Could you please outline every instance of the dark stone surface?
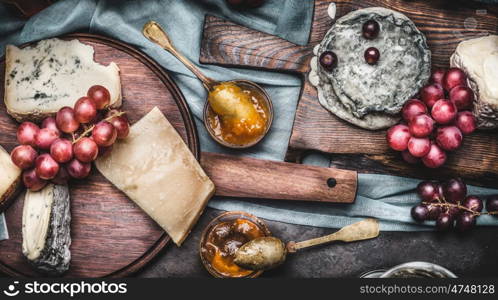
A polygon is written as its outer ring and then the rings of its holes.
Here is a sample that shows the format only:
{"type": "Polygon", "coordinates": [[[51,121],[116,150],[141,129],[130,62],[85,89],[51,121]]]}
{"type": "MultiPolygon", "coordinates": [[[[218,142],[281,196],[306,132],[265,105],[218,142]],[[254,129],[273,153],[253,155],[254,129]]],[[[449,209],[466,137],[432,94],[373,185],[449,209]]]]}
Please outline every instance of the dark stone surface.
{"type": "MultiPolygon", "coordinates": [[[[376,269],[387,268],[410,261],[425,261],[435,263],[443,266],[454,272],[458,277],[498,277],[498,227],[480,227],[468,234],[463,236],[457,233],[417,232],[381,232],[380,236],[376,239],[353,243],[336,243],[305,250],[288,256],[286,263],[278,268],[264,273],[261,277],[356,277],[367,271],[376,269]]],[[[201,232],[211,219],[218,215],[220,211],[207,209],[189,237],[180,249],[172,244],[166,247],[162,253],[140,272],[136,276],[143,277],[210,277],[209,273],[204,269],[199,257],[199,243],[201,232]]],[[[296,225],[267,221],[270,229],[274,235],[285,241],[300,241],[328,234],[336,230],[296,225]]]]}

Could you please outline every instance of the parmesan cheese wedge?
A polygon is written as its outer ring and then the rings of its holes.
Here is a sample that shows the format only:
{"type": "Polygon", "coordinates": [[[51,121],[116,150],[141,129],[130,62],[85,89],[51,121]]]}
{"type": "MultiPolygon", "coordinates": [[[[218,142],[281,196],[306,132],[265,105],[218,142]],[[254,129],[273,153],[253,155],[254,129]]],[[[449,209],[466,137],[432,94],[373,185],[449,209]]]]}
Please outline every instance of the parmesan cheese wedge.
{"type": "Polygon", "coordinates": [[[214,184],[207,176],[180,136],[158,108],[156,107],[131,127],[129,136],[125,139],[116,142],[109,156],[99,158],[96,162],[97,169],[109,180],[129,197],[165,230],[176,244],[180,246],[202,213],[208,201],[214,193],[214,184]]]}
{"type": "Polygon", "coordinates": [[[0,204],[8,199],[15,193],[17,189],[20,185],[21,179],[21,169],[14,165],[8,152],[0,146],[0,204]]]}
{"type": "Polygon", "coordinates": [[[12,45],[6,46],[5,90],[4,101],[9,114],[19,121],[30,120],[40,120],[47,116],[55,113],[61,108],[65,106],[73,107],[76,101],[87,94],[87,90],[94,85],[102,85],[109,90],[111,98],[111,106],[116,107],[121,106],[121,86],[118,66],[112,62],[107,66],[94,62],[94,50],[92,46],[83,44],[77,40],[66,41],[54,38],[53,39],[43,40],[32,46],[21,49],[12,45]]]}

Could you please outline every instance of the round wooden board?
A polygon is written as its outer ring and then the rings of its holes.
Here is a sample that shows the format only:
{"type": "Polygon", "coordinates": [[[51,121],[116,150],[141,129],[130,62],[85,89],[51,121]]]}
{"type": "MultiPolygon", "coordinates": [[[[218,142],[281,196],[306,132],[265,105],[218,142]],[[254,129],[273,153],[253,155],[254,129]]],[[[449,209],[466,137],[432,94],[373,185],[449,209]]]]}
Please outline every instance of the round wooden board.
{"type": "MultiPolygon", "coordinates": [[[[65,277],[121,277],[129,275],[141,268],[163,249],[170,240],[169,236],[133,202],[94,169],[88,179],[70,182],[72,223],[71,228],[72,241],[71,250],[72,257],[71,266],[65,277]]],[[[62,37],[64,39],[76,39],[95,48],[95,61],[106,65],[113,60],[119,66],[122,85],[123,101],[122,109],[126,112],[132,124],[139,120],[154,107],[158,106],[185,141],[197,159],[199,157],[198,142],[196,130],[187,105],[180,91],[167,74],[152,60],[134,48],[108,38],[90,34],[73,34],[62,37]]],[[[23,200],[20,196],[5,212],[10,238],[0,242],[0,271],[13,276],[42,276],[34,271],[21,253],[22,237],[21,229],[23,200]]],[[[0,143],[9,153],[16,145],[16,129],[18,125],[6,112],[6,108],[2,100],[0,106],[0,143]]],[[[0,63],[0,99],[3,99],[3,89],[5,61],[3,57],[0,63]]]]}

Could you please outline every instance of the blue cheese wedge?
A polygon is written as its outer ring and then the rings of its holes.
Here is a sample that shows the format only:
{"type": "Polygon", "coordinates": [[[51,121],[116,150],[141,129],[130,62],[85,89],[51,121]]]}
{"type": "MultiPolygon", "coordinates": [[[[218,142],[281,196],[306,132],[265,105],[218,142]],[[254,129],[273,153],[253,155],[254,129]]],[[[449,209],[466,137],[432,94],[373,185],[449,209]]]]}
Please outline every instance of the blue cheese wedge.
{"type": "Polygon", "coordinates": [[[0,146],[0,206],[10,198],[17,191],[21,181],[21,170],[17,166],[13,164],[9,153],[0,146]]]}
{"type": "Polygon", "coordinates": [[[109,156],[99,158],[96,162],[97,169],[111,182],[139,206],[160,226],[166,231],[178,246],[182,243],[202,213],[208,201],[214,193],[214,184],[207,176],[180,136],[158,108],[156,107],[131,127],[129,136],[125,139],[115,143],[109,156]]]}
{"type": "Polygon", "coordinates": [[[317,48],[317,57],[326,51],[333,51],[338,57],[338,66],[331,71],[325,70],[319,63],[317,67],[318,82],[317,87],[320,104],[341,119],[365,129],[374,130],[382,129],[393,125],[399,121],[399,113],[404,103],[418,92],[420,88],[426,84],[430,76],[431,64],[431,54],[424,35],[407,16],[389,9],[378,7],[371,7],[350,12],[336,21],[317,48]],[[365,39],[362,34],[362,28],[364,23],[371,20],[376,21],[380,27],[379,35],[373,40],[365,39]],[[375,65],[371,65],[366,62],[364,54],[366,49],[374,47],[380,51],[380,59],[375,65]]]}
{"type": "Polygon", "coordinates": [[[24,197],[23,216],[22,221],[22,237],[23,235],[22,249],[23,253],[31,264],[39,271],[45,274],[52,275],[60,275],[69,269],[71,255],[69,247],[71,243],[70,228],[71,215],[70,214],[70,197],[68,187],[64,185],[57,185],[49,184],[43,189],[37,192],[27,191],[24,197]]]}
{"type": "Polygon", "coordinates": [[[66,41],[54,38],[40,41],[35,45],[21,49],[12,45],[7,45],[6,50],[5,91],[4,100],[8,113],[19,121],[30,120],[40,120],[47,116],[55,113],[61,108],[65,106],[73,107],[76,101],[87,94],[87,90],[94,85],[102,85],[109,90],[111,97],[111,106],[116,107],[121,105],[121,86],[118,66],[112,62],[107,67],[94,61],[94,48],[75,40],[66,41]]]}

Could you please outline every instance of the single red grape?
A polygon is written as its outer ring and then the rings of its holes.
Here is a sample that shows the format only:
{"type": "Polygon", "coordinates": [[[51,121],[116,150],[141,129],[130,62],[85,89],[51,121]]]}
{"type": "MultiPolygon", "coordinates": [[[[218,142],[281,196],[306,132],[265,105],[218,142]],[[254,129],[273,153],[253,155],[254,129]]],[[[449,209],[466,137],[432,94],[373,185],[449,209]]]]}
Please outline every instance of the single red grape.
{"type": "Polygon", "coordinates": [[[94,128],[92,132],[92,137],[95,142],[98,146],[104,147],[108,147],[112,145],[115,141],[117,137],[117,131],[115,127],[110,123],[106,121],[100,121],[94,128]]]}
{"type": "Polygon", "coordinates": [[[37,125],[31,122],[24,122],[18,127],[17,132],[17,138],[18,142],[22,145],[25,145],[36,146],[35,142],[35,138],[38,133],[40,129],[37,125]]]}
{"type": "Polygon", "coordinates": [[[367,48],[364,54],[365,61],[370,65],[374,65],[377,64],[377,63],[380,58],[380,53],[378,49],[374,47],[367,48]]]}
{"type": "Polygon", "coordinates": [[[108,90],[104,87],[100,85],[94,85],[88,90],[87,95],[88,97],[93,99],[96,106],[97,110],[101,110],[107,107],[110,103],[110,94],[108,90]]]}
{"type": "Polygon", "coordinates": [[[402,109],[402,115],[404,120],[408,122],[415,116],[425,114],[428,112],[427,107],[423,102],[417,99],[411,99],[406,102],[405,103],[402,109]]]}
{"type": "Polygon", "coordinates": [[[36,175],[40,178],[45,180],[49,180],[55,177],[59,171],[59,164],[52,158],[50,154],[46,153],[39,156],[38,156],[35,162],[35,166],[36,175]]]}
{"type": "Polygon", "coordinates": [[[444,98],[445,96],[443,88],[440,85],[436,84],[430,84],[423,87],[420,92],[420,99],[426,104],[428,108],[432,108],[435,103],[439,100],[444,98]]]}
{"type": "Polygon", "coordinates": [[[447,201],[451,203],[461,203],[465,198],[467,194],[467,187],[463,180],[459,178],[452,178],[454,179],[450,179],[444,183],[443,184],[443,190],[444,196],[446,200],[447,201]]]}
{"type": "Polygon", "coordinates": [[[72,159],[66,166],[68,174],[73,178],[80,179],[84,178],[88,176],[91,170],[91,163],[83,163],[76,159],[72,159]]]}
{"type": "Polygon", "coordinates": [[[408,149],[410,153],[411,154],[415,157],[419,158],[423,157],[429,153],[431,147],[431,143],[429,139],[427,138],[421,138],[411,137],[408,143],[408,149]]]}
{"type": "Polygon", "coordinates": [[[59,137],[60,135],[61,134],[59,129],[57,126],[55,118],[51,117],[48,117],[44,119],[41,125],[41,128],[46,128],[51,129],[57,132],[58,132],[59,137]]]}
{"type": "Polygon", "coordinates": [[[94,140],[90,138],[86,137],[84,137],[77,142],[73,145],[73,149],[74,157],[78,160],[84,163],[89,163],[93,161],[97,158],[98,154],[98,147],[94,140]]]}
{"type": "Polygon", "coordinates": [[[439,146],[443,149],[447,151],[453,151],[459,148],[463,141],[463,136],[460,130],[455,126],[447,126],[438,128],[436,135],[436,141],[439,146]]]}
{"type": "Polygon", "coordinates": [[[326,70],[330,72],[331,71],[335,68],[337,67],[338,61],[337,57],[335,53],[331,51],[326,51],[322,53],[319,58],[320,65],[326,70]]]}
{"type": "Polygon", "coordinates": [[[13,149],[11,153],[11,159],[14,164],[21,169],[25,170],[26,169],[33,167],[35,163],[35,161],[38,155],[37,151],[32,147],[29,145],[20,145],[13,149]]]}
{"type": "Polygon", "coordinates": [[[409,129],[406,125],[402,125],[398,124],[390,128],[387,132],[387,136],[386,136],[388,144],[393,150],[399,151],[403,151],[407,149],[409,140],[411,137],[411,133],[410,135],[409,129]]]}
{"type": "Polygon", "coordinates": [[[455,123],[458,128],[460,129],[463,134],[470,134],[475,131],[477,127],[476,120],[476,119],[472,112],[468,111],[463,111],[458,113],[456,119],[455,123]]]}
{"type": "Polygon", "coordinates": [[[454,217],[447,213],[444,213],[444,212],[440,214],[439,215],[436,220],[436,227],[438,231],[447,231],[453,228],[454,224],[454,217]]]}
{"type": "Polygon", "coordinates": [[[465,73],[460,69],[458,68],[450,68],[446,73],[443,79],[443,87],[446,91],[450,92],[453,88],[460,85],[465,86],[467,86],[467,77],[465,73]]]}
{"type": "Polygon", "coordinates": [[[363,37],[370,40],[374,39],[378,36],[380,29],[379,23],[374,20],[369,20],[365,22],[362,27],[362,31],[363,37]]]}
{"type": "Polygon", "coordinates": [[[65,133],[72,133],[79,129],[80,124],[75,118],[74,112],[73,108],[69,107],[63,107],[57,112],[56,117],[56,123],[58,128],[65,133]]]}
{"type": "Polygon", "coordinates": [[[449,96],[450,100],[454,103],[459,111],[471,108],[473,104],[474,100],[474,93],[469,87],[460,85],[455,87],[450,91],[449,96]]]}
{"type": "Polygon", "coordinates": [[[445,75],[446,71],[444,70],[438,69],[440,70],[435,70],[432,74],[430,78],[430,82],[438,84],[442,86],[443,84],[443,79],[445,75]]]}
{"type": "Polygon", "coordinates": [[[422,158],[422,161],[426,167],[431,168],[437,168],[441,166],[446,162],[447,156],[445,152],[438,146],[434,143],[432,143],[431,146],[430,150],[428,154],[422,158]]]}
{"type": "Polygon", "coordinates": [[[415,137],[424,138],[422,137],[427,137],[431,134],[434,129],[434,120],[429,116],[425,114],[415,115],[410,121],[409,124],[409,130],[411,135],[415,137]]]}
{"type": "Polygon", "coordinates": [[[427,202],[432,202],[436,201],[439,197],[437,184],[429,181],[421,181],[417,186],[417,193],[422,201],[427,202]]]}
{"type": "Polygon", "coordinates": [[[35,138],[35,144],[37,148],[44,150],[48,150],[54,141],[58,139],[59,135],[58,131],[48,128],[42,128],[38,133],[35,138]]]}
{"type": "Polygon", "coordinates": [[[472,213],[468,212],[464,212],[458,216],[456,220],[456,228],[461,232],[465,232],[471,230],[476,224],[476,218],[472,213]]]}
{"type": "Polygon", "coordinates": [[[73,157],[73,146],[71,142],[72,141],[66,140],[68,139],[59,138],[51,145],[50,149],[50,153],[54,160],[60,163],[65,163],[72,159],[73,157]]]}
{"type": "Polygon", "coordinates": [[[442,212],[442,210],[441,206],[428,204],[427,207],[429,211],[428,220],[437,220],[442,212]]]}
{"type": "Polygon", "coordinates": [[[454,103],[449,100],[443,99],[441,99],[436,102],[432,108],[431,114],[434,120],[439,124],[449,124],[455,119],[458,112],[457,108],[454,103]]]}
{"type": "Polygon", "coordinates": [[[411,210],[411,215],[414,220],[418,222],[421,222],[427,220],[429,216],[429,211],[427,207],[428,206],[422,205],[416,205],[418,206],[414,206],[411,210]]]}
{"type": "Polygon", "coordinates": [[[96,117],[97,113],[97,107],[95,102],[92,98],[86,97],[82,97],[75,103],[74,110],[74,116],[77,122],[85,124],[91,122],[96,117]]]}
{"type": "Polygon", "coordinates": [[[34,168],[31,169],[27,170],[25,170],[22,175],[23,181],[23,182],[26,187],[27,188],[32,191],[38,191],[45,187],[47,183],[47,181],[40,178],[36,175],[36,172],[34,168]]]}
{"type": "Polygon", "coordinates": [[[483,201],[478,197],[474,195],[470,195],[466,197],[462,204],[465,207],[475,212],[481,212],[483,209],[483,201]]]}
{"type": "MultiPolygon", "coordinates": [[[[498,212],[498,195],[492,195],[488,197],[486,201],[486,210],[489,212],[498,212]]],[[[498,216],[498,215],[494,215],[494,216],[498,216]]]]}
{"type": "Polygon", "coordinates": [[[129,133],[130,127],[128,122],[127,119],[122,116],[117,116],[119,117],[114,117],[108,122],[113,125],[117,132],[117,138],[119,139],[123,139],[127,137],[129,133]]]}

